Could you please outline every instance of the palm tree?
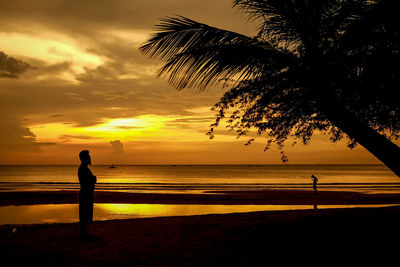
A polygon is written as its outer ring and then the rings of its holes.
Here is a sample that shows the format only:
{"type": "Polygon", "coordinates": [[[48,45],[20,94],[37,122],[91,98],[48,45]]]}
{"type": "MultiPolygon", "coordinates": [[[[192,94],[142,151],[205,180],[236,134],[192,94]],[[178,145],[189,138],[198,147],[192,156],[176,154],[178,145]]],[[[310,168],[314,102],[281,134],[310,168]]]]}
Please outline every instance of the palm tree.
{"type": "MultiPolygon", "coordinates": [[[[209,134],[212,139],[214,129],[226,115],[226,110],[233,109],[232,115],[227,119],[230,128],[242,136],[251,128],[257,129],[258,135],[267,135],[267,147],[275,141],[281,148],[289,136],[293,135],[307,144],[315,130],[330,134],[333,143],[347,136],[352,149],[358,142],[400,177],[400,149],[393,141],[400,136],[400,106],[395,96],[399,83],[399,54],[400,33],[393,1],[387,0],[235,0],[233,6],[239,8],[259,25],[258,35],[251,37],[209,26],[181,16],[163,18],[158,26],[158,32],[140,48],[143,53],[166,62],[159,72],[160,76],[168,76],[169,83],[177,88],[196,87],[202,90],[211,84],[221,83],[231,87],[214,107],[217,111],[216,123],[212,124],[209,134]]],[[[281,159],[286,160],[283,151],[281,159]]]]}

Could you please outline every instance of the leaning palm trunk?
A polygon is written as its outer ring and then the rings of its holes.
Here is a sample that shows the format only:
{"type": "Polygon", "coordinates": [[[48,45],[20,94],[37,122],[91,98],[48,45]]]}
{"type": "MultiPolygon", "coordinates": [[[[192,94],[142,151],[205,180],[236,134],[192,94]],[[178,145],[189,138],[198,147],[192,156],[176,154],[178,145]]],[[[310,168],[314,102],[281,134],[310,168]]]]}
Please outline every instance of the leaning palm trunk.
{"type": "Polygon", "coordinates": [[[369,127],[365,125],[363,125],[356,121],[347,120],[346,122],[342,124],[338,123],[337,125],[348,135],[355,140],[389,168],[395,174],[400,177],[400,148],[395,144],[389,140],[384,136],[378,133],[369,127]]]}
{"type": "Polygon", "coordinates": [[[330,102],[324,106],[325,113],[332,123],[367,150],[388,167],[395,174],[400,177],[400,148],[384,136],[364,123],[360,122],[356,117],[339,103],[330,102]]]}

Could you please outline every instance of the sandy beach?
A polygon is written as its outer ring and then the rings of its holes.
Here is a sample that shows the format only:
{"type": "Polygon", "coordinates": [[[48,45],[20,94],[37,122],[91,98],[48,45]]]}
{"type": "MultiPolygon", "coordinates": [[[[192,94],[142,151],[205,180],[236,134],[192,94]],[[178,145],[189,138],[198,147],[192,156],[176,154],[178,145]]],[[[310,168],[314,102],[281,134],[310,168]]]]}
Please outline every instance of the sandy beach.
{"type": "MultiPolygon", "coordinates": [[[[0,250],[3,266],[14,266],[19,263],[29,266],[232,266],[275,266],[286,263],[314,265],[353,263],[358,264],[376,262],[382,265],[397,256],[397,245],[400,235],[400,207],[366,208],[238,213],[228,214],[102,221],[91,224],[90,233],[96,237],[89,241],[79,240],[79,227],[77,223],[15,226],[11,225],[0,226],[0,250]]],[[[119,203],[228,203],[297,204],[301,203],[316,204],[350,204],[371,203],[400,204],[400,198],[396,195],[367,195],[349,192],[320,192],[316,197],[311,191],[290,191],[286,192],[272,190],[260,192],[226,192],[226,195],[156,194],[137,194],[106,192],[96,192],[96,201],[119,203]]],[[[59,192],[0,192],[1,205],[14,205],[46,203],[76,203],[77,192],[71,191],[59,192]]]]}

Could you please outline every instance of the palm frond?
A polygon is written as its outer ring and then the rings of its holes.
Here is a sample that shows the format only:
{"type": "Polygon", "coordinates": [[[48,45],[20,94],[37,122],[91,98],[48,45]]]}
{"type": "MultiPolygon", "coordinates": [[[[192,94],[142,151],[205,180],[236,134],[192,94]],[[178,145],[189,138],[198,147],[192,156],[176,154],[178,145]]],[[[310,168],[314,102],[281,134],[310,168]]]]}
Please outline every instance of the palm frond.
{"type": "Polygon", "coordinates": [[[345,30],[338,41],[338,44],[342,47],[353,49],[359,49],[363,46],[384,40],[394,40],[392,36],[387,35],[396,35],[394,38],[399,40],[399,24],[397,23],[398,17],[395,1],[381,0],[367,2],[359,7],[358,15],[353,17],[353,21],[345,30]]]}
{"type": "Polygon", "coordinates": [[[315,44],[321,44],[318,46],[330,46],[333,41],[337,38],[338,32],[343,32],[343,25],[350,25],[349,21],[353,20],[357,14],[353,13],[358,11],[369,2],[374,1],[346,0],[235,0],[233,5],[255,20],[259,20],[260,23],[259,28],[265,40],[270,40],[278,44],[286,43],[287,46],[296,48],[292,50],[307,49],[316,50],[315,44]]]}
{"type": "Polygon", "coordinates": [[[259,28],[261,32],[268,35],[266,39],[270,38],[277,39],[278,43],[280,41],[298,42],[300,38],[299,33],[297,28],[302,25],[305,17],[297,1],[297,6],[295,1],[289,0],[235,0],[232,6],[239,8],[247,15],[254,20],[260,20],[259,28]]]}
{"type": "Polygon", "coordinates": [[[229,79],[238,74],[240,78],[257,76],[267,64],[274,65],[277,67],[289,59],[287,55],[275,49],[266,42],[262,42],[254,38],[249,37],[233,32],[212,27],[192,20],[184,17],[179,16],[163,18],[158,26],[158,32],[146,43],[140,48],[143,53],[151,57],[160,59],[166,62],[165,66],[159,71],[159,75],[169,75],[169,83],[180,89],[187,87],[197,87],[203,89],[210,84],[214,83],[221,79],[229,79]]]}

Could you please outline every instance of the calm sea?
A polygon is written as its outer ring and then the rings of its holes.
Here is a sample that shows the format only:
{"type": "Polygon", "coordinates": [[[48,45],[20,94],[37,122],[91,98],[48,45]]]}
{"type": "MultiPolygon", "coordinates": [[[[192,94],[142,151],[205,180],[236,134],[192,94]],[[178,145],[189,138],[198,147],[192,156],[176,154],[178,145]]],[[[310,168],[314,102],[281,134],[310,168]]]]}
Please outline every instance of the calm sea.
{"type": "MultiPolygon", "coordinates": [[[[400,191],[400,178],[395,175],[383,165],[175,165],[142,166],[134,165],[114,166],[116,167],[94,165],[91,169],[98,179],[97,190],[107,190],[133,192],[203,192],[227,190],[295,189],[312,189],[311,173],[319,178],[319,188],[323,190],[349,190],[373,193],[400,191]]],[[[49,190],[75,190],[79,188],[77,177],[77,166],[0,166],[0,191],[49,190]]]]}

